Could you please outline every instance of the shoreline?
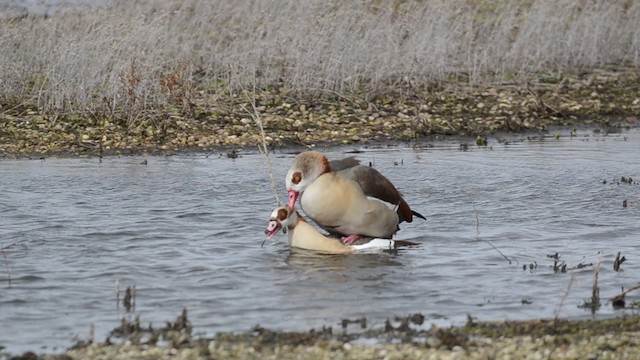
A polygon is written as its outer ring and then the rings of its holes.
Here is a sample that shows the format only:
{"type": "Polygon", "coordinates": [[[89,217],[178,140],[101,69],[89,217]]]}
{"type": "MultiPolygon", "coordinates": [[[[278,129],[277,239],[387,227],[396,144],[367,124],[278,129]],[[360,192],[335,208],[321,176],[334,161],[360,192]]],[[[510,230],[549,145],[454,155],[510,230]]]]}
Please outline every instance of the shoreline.
{"type": "Polygon", "coordinates": [[[126,113],[98,113],[89,109],[54,114],[44,113],[29,104],[0,104],[0,158],[23,158],[124,155],[189,151],[211,152],[244,149],[258,146],[262,139],[257,119],[262,123],[267,146],[274,148],[349,145],[359,146],[392,142],[410,143],[435,141],[458,136],[467,138],[479,145],[485,145],[488,138],[501,133],[521,134],[529,132],[547,132],[552,128],[631,128],[640,126],[640,69],[619,67],[611,70],[595,70],[572,74],[541,75],[525,84],[507,83],[471,86],[463,81],[441,82],[430,86],[390,87],[386,93],[368,98],[368,95],[300,94],[281,88],[262,89],[253,95],[228,93],[225,97],[204,92],[189,100],[187,107],[174,104],[139,111],[135,122],[128,120],[126,113]]]}
{"type": "Polygon", "coordinates": [[[34,352],[26,352],[20,355],[0,353],[0,358],[61,360],[78,359],[156,359],[239,358],[276,358],[280,359],[319,358],[361,359],[384,358],[396,359],[409,358],[442,358],[446,359],[529,358],[579,359],[589,358],[610,359],[633,359],[640,351],[640,317],[636,315],[624,315],[620,317],[596,320],[543,319],[519,321],[477,321],[471,317],[464,326],[440,327],[433,326],[427,330],[424,326],[425,316],[418,314],[388,319],[383,327],[366,329],[366,319],[344,320],[341,328],[326,327],[300,332],[275,331],[258,325],[253,329],[244,333],[219,333],[212,337],[191,336],[192,328],[185,311],[173,322],[168,322],[166,328],[151,331],[140,325],[139,319],[124,322],[112,331],[112,335],[118,334],[122,337],[114,343],[111,338],[103,342],[79,341],[63,353],[38,355],[34,352]]]}

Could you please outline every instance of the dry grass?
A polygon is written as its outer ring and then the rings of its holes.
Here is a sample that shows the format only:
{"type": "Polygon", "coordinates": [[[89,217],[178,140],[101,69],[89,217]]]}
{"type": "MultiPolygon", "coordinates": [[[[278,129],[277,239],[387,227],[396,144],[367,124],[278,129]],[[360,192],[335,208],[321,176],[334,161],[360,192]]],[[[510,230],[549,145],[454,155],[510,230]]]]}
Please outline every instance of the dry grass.
{"type": "Polygon", "coordinates": [[[44,112],[77,112],[79,108],[104,115],[125,111],[130,122],[135,122],[140,111],[161,106],[171,106],[186,110],[197,95],[236,92],[256,85],[259,89],[276,86],[303,93],[325,92],[366,97],[383,92],[390,86],[425,85],[455,76],[475,83],[489,79],[520,78],[530,73],[594,67],[610,64],[640,65],[640,2],[625,0],[517,0],[347,1],[297,0],[251,1],[119,1],[115,0],[110,7],[50,16],[0,20],[0,104],[26,104],[44,112]]]}

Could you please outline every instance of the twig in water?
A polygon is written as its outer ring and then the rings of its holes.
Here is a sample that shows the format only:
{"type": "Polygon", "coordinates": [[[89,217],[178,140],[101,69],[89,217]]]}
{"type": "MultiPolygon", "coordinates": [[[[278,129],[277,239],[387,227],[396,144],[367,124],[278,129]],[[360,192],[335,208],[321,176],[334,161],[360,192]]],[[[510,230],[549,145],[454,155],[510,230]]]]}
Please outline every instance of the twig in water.
{"type": "MultiPolygon", "coordinates": [[[[276,200],[278,208],[281,204],[278,194],[277,187],[274,176],[273,177],[272,165],[270,159],[266,142],[266,135],[264,129],[262,120],[255,104],[256,95],[255,92],[255,80],[254,82],[250,98],[245,90],[245,95],[249,97],[252,108],[252,112],[242,105],[240,106],[251,116],[258,126],[260,131],[261,137],[262,142],[258,146],[259,151],[265,158],[271,183],[272,189],[274,193],[276,200]]],[[[263,247],[266,241],[266,239],[261,243],[261,247],[263,247]]]]}
{"type": "Polygon", "coordinates": [[[602,255],[603,254],[599,253],[599,257],[594,269],[594,278],[592,288],[592,292],[591,299],[588,301],[585,300],[583,304],[578,306],[580,308],[590,309],[593,316],[598,309],[599,309],[601,305],[599,293],[598,279],[599,275],[599,270],[601,262],[602,255]]]}
{"type": "Polygon", "coordinates": [[[266,161],[270,178],[273,191],[276,198],[277,206],[280,206],[281,203],[278,194],[276,183],[273,175],[272,166],[269,155],[268,148],[266,142],[266,135],[264,129],[262,120],[255,104],[255,84],[254,82],[253,90],[250,98],[245,90],[245,95],[249,97],[252,108],[252,110],[250,111],[242,105],[240,106],[251,116],[258,126],[260,131],[262,143],[260,144],[263,146],[257,145],[260,152],[264,157],[266,161]]]}
{"type": "Polygon", "coordinates": [[[136,300],[136,287],[135,285],[136,284],[132,285],[132,307],[135,312],[136,300]]]}
{"type": "Polygon", "coordinates": [[[629,289],[625,290],[621,293],[609,299],[612,303],[613,308],[624,308],[625,306],[625,297],[627,293],[640,289],[640,284],[629,289]]]}
{"type": "Polygon", "coordinates": [[[503,253],[495,246],[490,242],[479,237],[480,233],[479,232],[479,224],[480,226],[479,219],[479,214],[475,207],[475,205],[473,205],[474,211],[475,211],[476,225],[476,236],[477,240],[483,241],[489,245],[501,255],[511,266],[512,262],[504,253],[503,253]]]}
{"type": "Polygon", "coordinates": [[[601,258],[599,258],[597,263],[596,263],[594,275],[594,280],[592,288],[591,307],[591,311],[594,315],[596,311],[600,306],[599,288],[598,283],[599,269],[601,261],[601,258]]]}
{"type": "Polygon", "coordinates": [[[553,255],[548,255],[546,256],[554,259],[553,269],[555,273],[562,272],[560,273],[565,273],[568,271],[581,269],[589,266],[593,266],[593,263],[587,263],[581,262],[574,266],[568,267],[568,265],[564,260],[560,260],[560,254],[559,256],[557,252],[553,255]]]}
{"type": "Polygon", "coordinates": [[[558,305],[555,310],[554,315],[554,319],[557,320],[559,315],[560,310],[563,304],[569,293],[573,283],[575,279],[576,273],[572,273],[571,276],[569,283],[558,305]]]}
{"type": "Polygon", "coordinates": [[[5,268],[7,273],[8,279],[8,288],[11,288],[12,282],[11,270],[10,269],[8,258],[4,249],[1,245],[0,248],[0,254],[1,252],[4,259],[5,268]]]}
{"type": "Polygon", "coordinates": [[[94,343],[95,337],[95,327],[94,323],[90,323],[89,329],[88,342],[89,343],[91,344],[94,343]]]}
{"type": "Polygon", "coordinates": [[[621,253],[622,252],[618,251],[616,257],[614,261],[613,268],[616,272],[620,271],[620,267],[623,262],[626,261],[626,257],[624,256],[621,257],[621,253]]]}
{"type": "Polygon", "coordinates": [[[119,277],[116,276],[115,284],[116,298],[116,309],[120,308],[119,307],[120,286],[120,282],[119,277]]]}
{"type": "Polygon", "coordinates": [[[135,300],[136,292],[135,285],[132,285],[126,288],[124,299],[123,297],[123,305],[127,311],[131,311],[131,310],[135,311],[135,300]]]}

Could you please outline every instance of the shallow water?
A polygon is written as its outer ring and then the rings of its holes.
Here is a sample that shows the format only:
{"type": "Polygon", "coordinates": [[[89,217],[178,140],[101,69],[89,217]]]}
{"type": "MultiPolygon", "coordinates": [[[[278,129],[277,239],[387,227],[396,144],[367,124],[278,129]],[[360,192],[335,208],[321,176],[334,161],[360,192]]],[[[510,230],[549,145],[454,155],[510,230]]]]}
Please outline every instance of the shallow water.
{"type": "MultiPolygon", "coordinates": [[[[149,165],[141,165],[142,157],[74,159],[0,160],[0,243],[6,256],[0,259],[0,344],[12,352],[31,350],[48,352],[64,350],[76,338],[87,338],[90,324],[94,324],[96,340],[101,342],[127,312],[116,304],[116,280],[122,289],[135,283],[137,291],[135,312],[143,321],[159,325],[174,319],[185,306],[196,332],[247,331],[257,324],[278,329],[302,330],[327,325],[338,327],[341,319],[367,316],[368,326],[381,326],[387,317],[420,312],[426,316],[426,325],[464,324],[468,313],[481,320],[591,317],[590,311],[577,307],[590,298],[595,266],[555,273],[549,255],[557,252],[569,268],[582,264],[600,263],[599,283],[604,305],[595,313],[598,318],[623,314],[604,300],[638,283],[640,268],[640,185],[620,183],[621,176],[640,179],[640,130],[607,135],[584,131],[577,137],[534,139],[460,150],[458,141],[435,143],[423,148],[389,147],[365,149],[356,156],[365,163],[370,162],[397,185],[410,205],[429,219],[403,225],[398,238],[420,242],[420,246],[391,253],[323,256],[288,250],[285,234],[261,246],[267,221],[275,202],[262,156],[248,153],[237,159],[199,154],[147,158],[149,165]],[[619,273],[612,270],[617,250],[628,258],[619,273]],[[7,260],[12,278],[8,285],[7,260]]],[[[285,196],[283,178],[295,155],[277,151],[271,159],[281,196],[285,196]]],[[[330,158],[343,158],[351,147],[325,150],[330,158]]]]}

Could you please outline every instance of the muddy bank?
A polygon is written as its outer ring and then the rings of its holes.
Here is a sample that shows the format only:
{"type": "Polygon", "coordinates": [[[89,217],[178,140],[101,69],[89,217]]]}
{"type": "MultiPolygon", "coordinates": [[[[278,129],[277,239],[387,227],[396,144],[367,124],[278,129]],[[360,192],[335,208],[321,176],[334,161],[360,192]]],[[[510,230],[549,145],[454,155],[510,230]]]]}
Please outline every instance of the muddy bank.
{"type": "Polygon", "coordinates": [[[595,358],[602,359],[633,359],[640,350],[640,318],[634,316],[603,320],[542,320],[503,322],[478,322],[470,317],[465,326],[446,328],[424,326],[425,318],[420,314],[390,319],[381,327],[367,327],[366,319],[344,320],[342,326],[337,328],[325,327],[304,332],[290,332],[276,331],[257,326],[251,331],[243,334],[233,333],[219,333],[214,338],[193,337],[191,326],[184,311],[174,322],[168,322],[163,329],[154,330],[149,326],[142,329],[139,320],[125,321],[115,329],[107,340],[102,342],[80,341],[63,354],[36,355],[33,351],[14,356],[3,354],[9,359],[133,359],[266,358],[290,359],[311,358],[370,359],[437,358],[441,359],[534,358],[577,359],[595,358]]]}
{"type": "Polygon", "coordinates": [[[640,125],[640,73],[639,69],[618,67],[571,74],[549,74],[532,76],[531,81],[470,86],[463,77],[422,86],[407,83],[391,85],[385,94],[354,94],[349,96],[333,93],[300,94],[281,88],[260,89],[256,93],[214,94],[203,91],[187,96],[176,89],[174,99],[163,108],[141,109],[135,114],[84,109],[62,109],[57,113],[41,113],[27,102],[20,104],[0,104],[0,157],[50,156],[55,154],[70,156],[169,152],[179,150],[211,151],[216,149],[254,147],[262,140],[256,118],[262,121],[267,143],[272,146],[309,146],[323,144],[364,144],[383,141],[418,141],[436,139],[450,135],[470,136],[482,144],[483,140],[497,132],[546,131],[550,126],[633,127],[640,125]]]}

